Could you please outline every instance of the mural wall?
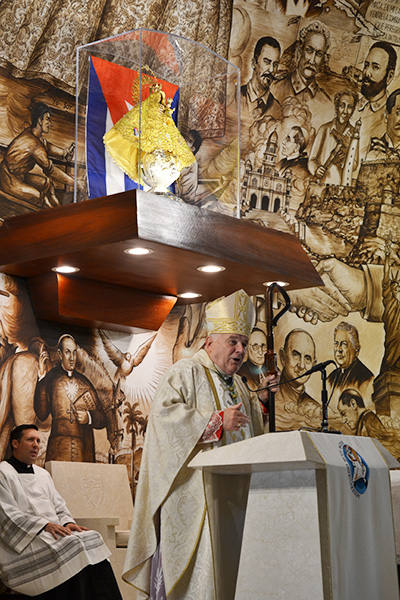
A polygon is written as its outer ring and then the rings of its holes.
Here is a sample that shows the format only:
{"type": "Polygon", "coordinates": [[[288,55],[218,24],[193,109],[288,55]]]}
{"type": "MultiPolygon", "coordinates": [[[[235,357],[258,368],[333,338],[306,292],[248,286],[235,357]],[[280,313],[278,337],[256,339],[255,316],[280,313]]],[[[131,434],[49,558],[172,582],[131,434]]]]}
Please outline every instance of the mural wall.
{"type": "Polygon", "coordinates": [[[137,476],[150,406],[154,392],[161,376],[172,362],[172,355],[178,353],[179,340],[178,331],[179,317],[172,313],[158,333],[140,330],[133,336],[108,331],[73,328],[66,330],[58,324],[37,321],[33,315],[29,297],[23,281],[0,275],[0,451],[1,459],[8,455],[7,441],[10,431],[17,424],[36,423],[42,432],[42,446],[38,462],[42,467],[45,461],[54,460],[119,463],[127,465],[134,480],[137,476]]]}
{"type": "MultiPolygon", "coordinates": [[[[328,367],[329,424],[345,433],[376,436],[396,457],[400,457],[400,350],[397,333],[400,319],[399,234],[400,90],[398,48],[400,40],[400,7],[399,2],[338,0],[321,2],[294,0],[234,1],[229,59],[242,69],[241,91],[227,90],[233,105],[240,96],[242,119],[241,145],[242,217],[297,235],[326,283],[324,288],[290,293],[293,307],[281,320],[275,333],[276,351],[284,382],[275,398],[278,429],[321,426],[321,382],[319,373],[286,384],[318,362],[334,359],[338,368],[328,367]]],[[[112,332],[65,328],[35,320],[24,282],[2,275],[0,281],[0,454],[6,455],[6,437],[15,423],[37,422],[45,437],[40,459],[82,460],[125,463],[136,480],[149,411],[158,380],[172,362],[194,353],[204,341],[203,305],[175,309],[158,332],[140,331],[130,337],[112,332]],[[91,411],[91,422],[87,422],[87,408],[91,411]]],[[[74,122],[74,100],[71,85],[27,76],[4,62],[0,75],[0,218],[72,201],[74,122]]],[[[197,160],[196,167],[183,175],[179,184],[186,201],[211,209],[232,213],[229,192],[220,182],[236,168],[231,147],[221,148],[204,133],[194,130],[187,135],[197,160]]],[[[262,299],[257,299],[257,325],[251,336],[243,372],[251,386],[257,387],[266,352],[265,320],[262,299]]]]}
{"type": "MultiPolygon", "coordinates": [[[[299,239],[325,282],[325,288],[291,293],[292,312],[280,322],[277,332],[278,353],[284,380],[292,379],[311,367],[315,361],[335,360],[337,367],[328,376],[331,425],[347,433],[376,436],[398,457],[399,426],[398,315],[399,181],[400,81],[398,76],[399,6],[389,2],[348,3],[342,2],[303,3],[269,2],[235,2],[230,57],[242,70],[241,102],[243,127],[241,152],[243,178],[242,207],[244,216],[272,225],[280,218],[299,239]]],[[[317,427],[321,419],[321,382],[318,373],[283,385],[276,395],[278,429],[290,429],[305,425],[317,427]]],[[[262,348],[262,334],[259,330],[257,339],[252,348],[262,348]]]]}

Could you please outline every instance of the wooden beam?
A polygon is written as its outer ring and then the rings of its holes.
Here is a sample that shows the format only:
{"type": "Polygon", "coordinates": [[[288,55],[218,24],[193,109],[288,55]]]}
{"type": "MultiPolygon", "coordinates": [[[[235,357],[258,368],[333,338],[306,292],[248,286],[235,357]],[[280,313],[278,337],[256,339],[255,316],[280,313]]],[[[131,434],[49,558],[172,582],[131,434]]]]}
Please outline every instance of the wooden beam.
{"type": "Polygon", "coordinates": [[[138,237],[168,246],[212,256],[216,259],[227,260],[240,266],[250,267],[274,274],[274,279],[287,280],[294,290],[293,280],[297,282],[299,287],[318,286],[322,284],[322,280],[295,235],[259,225],[244,219],[239,219],[180,202],[166,202],[166,198],[137,190],[137,215],[138,237]]]}
{"type": "MultiPolygon", "coordinates": [[[[320,286],[323,282],[295,235],[231,217],[150,193],[134,190],[114,195],[9,218],[0,229],[0,272],[26,278],[29,283],[37,315],[43,319],[116,329],[138,327],[157,329],[177,300],[176,296],[185,291],[194,291],[201,294],[199,301],[206,302],[241,288],[251,295],[264,294],[263,282],[287,280],[290,290],[320,286]],[[79,275],[57,280],[50,270],[62,264],[71,264],[79,269],[79,275]],[[143,244],[153,251],[145,257],[133,257],[124,253],[127,248],[143,244]],[[198,272],[197,267],[210,263],[221,264],[226,270],[211,275],[198,272]]],[[[179,303],[188,303],[180,298],[179,303]]]]}
{"type": "Polygon", "coordinates": [[[137,234],[136,213],[136,200],[135,191],[132,191],[82,202],[13,217],[5,220],[0,232],[0,264],[18,263],[71,252],[79,252],[103,244],[110,244],[126,239],[135,238],[137,234]]]}
{"type": "Polygon", "coordinates": [[[79,325],[87,327],[131,331],[136,327],[157,331],[175,304],[177,299],[171,296],[154,294],[138,290],[75,277],[69,277],[54,273],[50,273],[29,280],[29,288],[33,306],[36,316],[41,319],[79,325]]]}

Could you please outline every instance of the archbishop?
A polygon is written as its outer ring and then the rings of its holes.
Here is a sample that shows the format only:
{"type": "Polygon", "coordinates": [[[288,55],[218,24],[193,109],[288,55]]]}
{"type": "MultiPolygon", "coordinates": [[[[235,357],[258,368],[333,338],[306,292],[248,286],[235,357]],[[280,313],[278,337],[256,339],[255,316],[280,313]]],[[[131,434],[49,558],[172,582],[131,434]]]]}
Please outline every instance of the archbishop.
{"type": "MultiPolygon", "coordinates": [[[[218,583],[213,559],[216,529],[209,526],[216,521],[211,506],[207,504],[207,485],[201,472],[187,466],[199,451],[237,442],[264,433],[263,416],[258,396],[249,391],[237,373],[244,360],[249,336],[255,322],[255,309],[248,295],[242,290],[208,305],[206,311],[207,337],[203,348],[191,358],[178,361],[165,374],[158,387],[151,410],[144,448],[132,526],[123,578],[136,587],[138,600],[147,598],[175,600],[195,599],[216,600],[218,583]]],[[[278,377],[269,374],[261,383],[276,384],[278,377]]],[[[267,394],[264,390],[259,396],[263,401],[267,394]]]]}

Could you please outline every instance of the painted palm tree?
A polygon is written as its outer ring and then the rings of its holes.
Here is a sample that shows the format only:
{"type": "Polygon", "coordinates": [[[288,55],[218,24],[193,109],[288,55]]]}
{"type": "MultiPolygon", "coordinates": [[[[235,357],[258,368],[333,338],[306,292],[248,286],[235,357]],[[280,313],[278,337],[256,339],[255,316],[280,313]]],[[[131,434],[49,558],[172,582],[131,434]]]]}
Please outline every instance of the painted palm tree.
{"type": "Polygon", "coordinates": [[[124,417],[123,422],[125,425],[126,433],[131,435],[131,475],[132,495],[135,496],[135,457],[136,438],[139,433],[144,435],[147,427],[148,416],[144,416],[138,407],[140,403],[136,402],[131,404],[126,401],[123,413],[124,417]]]}

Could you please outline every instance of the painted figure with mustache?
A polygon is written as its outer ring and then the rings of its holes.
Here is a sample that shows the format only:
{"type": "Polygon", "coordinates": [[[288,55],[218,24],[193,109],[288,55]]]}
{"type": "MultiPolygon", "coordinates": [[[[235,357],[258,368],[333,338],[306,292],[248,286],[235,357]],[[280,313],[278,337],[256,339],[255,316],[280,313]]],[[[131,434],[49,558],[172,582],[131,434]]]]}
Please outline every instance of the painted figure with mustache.
{"type": "Polygon", "coordinates": [[[296,46],[296,52],[297,66],[295,70],[285,76],[273,86],[272,90],[279,102],[292,95],[309,107],[313,117],[312,122],[314,127],[320,125],[318,118],[322,116],[333,118],[333,105],[328,95],[317,82],[316,77],[324,67],[326,60],[326,56],[330,43],[330,34],[326,26],[318,21],[314,21],[300,30],[299,36],[296,46]]]}
{"type": "Polygon", "coordinates": [[[385,41],[378,41],[371,46],[364,61],[361,90],[362,96],[358,103],[356,112],[354,114],[354,120],[361,119],[362,125],[360,135],[360,157],[364,159],[369,149],[371,137],[379,137],[384,135],[386,129],[384,116],[388,94],[387,90],[394,78],[397,59],[397,55],[395,50],[392,45],[385,41]]]}
{"type": "MultiPolygon", "coordinates": [[[[341,184],[347,151],[355,133],[355,127],[349,122],[354,112],[358,97],[356,93],[345,89],[336,93],[334,97],[334,102],[336,113],[335,118],[320,127],[313,143],[308,164],[309,171],[321,182],[339,185],[341,184]]],[[[358,154],[356,151],[354,162],[354,169],[358,164],[358,154]]]]}
{"type": "Polygon", "coordinates": [[[281,51],[280,43],[272,37],[267,36],[259,39],[255,47],[252,62],[253,73],[251,78],[247,84],[241,86],[241,117],[246,121],[249,127],[256,120],[257,120],[267,113],[276,119],[281,119],[281,107],[279,103],[271,92],[270,87],[275,78],[278,67],[281,51]]]}

